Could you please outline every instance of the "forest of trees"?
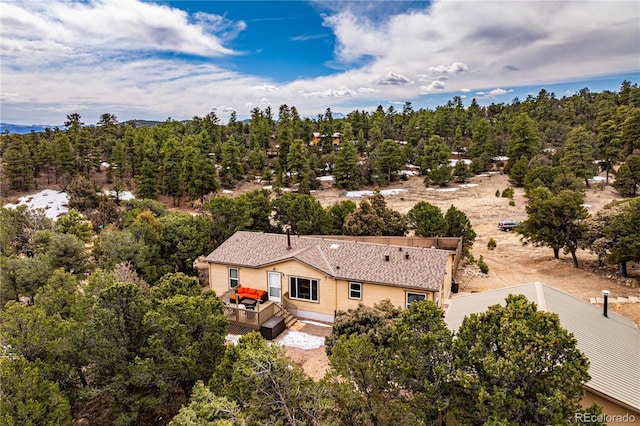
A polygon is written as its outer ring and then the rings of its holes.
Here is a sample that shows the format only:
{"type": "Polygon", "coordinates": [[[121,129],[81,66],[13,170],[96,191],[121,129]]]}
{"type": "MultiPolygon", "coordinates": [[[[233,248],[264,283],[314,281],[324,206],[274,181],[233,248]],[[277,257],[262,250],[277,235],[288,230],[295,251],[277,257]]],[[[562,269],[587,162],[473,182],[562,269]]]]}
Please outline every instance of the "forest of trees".
{"type": "MultiPolygon", "coordinates": [[[[438,424],[451,416],[469,423],[563,424],[577,407],[587,367],[572,338],[561,333],[561,344],[546,347],[555,356],[571,360],[558,378],[540,378],[537,389],[549,417],[536,417],[527,410],[506,410],[505,405],[527,406],[537,395],[511,395],[507,402],[469,372],[479,366],[470,347],[492,344],[487,324],[525,311],[532,329],[507,339],[551,335],[534,324],[558,327],[556,318],[535,322],[541,313],[519,298],[508,299],[506,308],[489,310],[484,318],[469,318],[453,340],[436,306],[416,303],[403,313],[387,306],[359,311],[337,320],[327,346],[332,374],[316,383],[290,364],[281,350],[252,335],[244,337],[237,346],[224,346],[227,325],[220,302],[212,293],[202,293],[193,263],[239,230],[309,234],[382,235],[460,236],[467,254],[477,237],[466,214],[453,206],[446,211],[421,200],[405,216],[389,208],[378,190],[358,204],[348,200],[324,208],[311,194],[322,174],[333,174],[337,189],[383,186],[402,178],[401,169],[406,162],[419,166],[426,185],[445,185],[491,169],[501,170],[528,196],[527,218],[517,229],[524,242],[570,253],[577,267],[577,249],[589,249],[626,276],[628,262],[640,262],[640,87],[625,80],[618,92],[591,93],[588,89],[560,99],[544,90],[522,101],[481,107],[474,101],[466,109],[458,97],[433,110],[414,110],[408,102],[401,111],[378,107],[375,112],[357,111],[335,119],[330,109],[314,119],[300,117],[295,107],[280,106],[276,119],[270,109],[254,109],[247,123],[233,117],[223,126],[214,114],[181,122],[168,120],[152,127],[139,127],[105,112],[96,125],[85,125],[78,113],[69,114],[64,128],[23,135],[2,134],[0,144],[3,198],[46,186],[64,189],[69,195],[69,212],[54,222],[38,210],[0,208],[0,424],[70,424],[71,419],[87,418],[91,424],[167,424],[175,415],[174,424],[398,424],[399,420],[419,424],[438,424]],[[584,195],[599,167],[623,198],[590,217],[584,206],[584,195]],[[257,179],[273,184],[274,191],[257,190],[233,197],[216,194],[219,190],[257,179]],[[341,149],[333,149],[330,139],[315,146],[308,143],[311,133],[342,133],[341,149]],[[174,206],[194,201],[203,214],[172,212],[159,198],[174,206]],[[482,393],[488,405],[479,411],[465,402],[475,398],[482,393]],[[453,151],[472,162],[448,165],[453,151]],[[137,199],[124,201],[119,198],[125,189],[135,192],[137,199]],[[553,398],[553,389],[567,391],[564,399],[553,398]]],[[[529,365],[513,365],[513,372],[528,371],[529,365]]]]}

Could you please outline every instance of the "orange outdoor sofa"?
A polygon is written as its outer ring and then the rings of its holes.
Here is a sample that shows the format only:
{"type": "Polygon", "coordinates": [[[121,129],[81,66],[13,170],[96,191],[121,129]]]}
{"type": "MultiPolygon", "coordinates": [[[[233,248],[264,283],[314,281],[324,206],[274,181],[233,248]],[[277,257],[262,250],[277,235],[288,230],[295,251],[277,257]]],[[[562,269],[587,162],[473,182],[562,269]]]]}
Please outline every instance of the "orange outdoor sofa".
{"type": "Polygon", "coordinates": [[[240,287],[236,289],[236,293],[231,294],[229,299],[231,303],[236,303],[236,294],[238,295],[238,303],[242,303],[244,299],[250,299],[254,300],[258,302],[265,302],[269,299],[266,291],[245,287],[240,287]]]}

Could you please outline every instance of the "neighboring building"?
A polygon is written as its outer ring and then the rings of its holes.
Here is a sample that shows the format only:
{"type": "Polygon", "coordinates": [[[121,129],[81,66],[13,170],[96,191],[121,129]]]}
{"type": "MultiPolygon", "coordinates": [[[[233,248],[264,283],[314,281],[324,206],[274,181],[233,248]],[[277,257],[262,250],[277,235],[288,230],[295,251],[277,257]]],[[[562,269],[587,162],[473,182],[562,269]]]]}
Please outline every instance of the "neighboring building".
{"type": "MultiPolygon", "coordinates": [[[[640,420],[640,331],[633,321],[622,316],[609,312],[607,318],[602,314],[604,309],[537,282],[517,286],[455,297],[450,302],[445,318],[448,327],[456,332],[468,314],[484,312],[491,305],[500,304],[504,306],[506,297],[510,294],[522,294],[529,300],[536,303],[539,310],[558,314],[561,326],[573,334],[577,341],[577,347],[586,355],[590,362],[589,372],[591,379],[585,385],[586,393],[581,402],[585,408],[595,402],[603,407],[604,414],[612,416],[634,415],[636,420],[640,420]]],[[[615,421],[607,424],[616,424],[615,421]]]]}
{"type": "Polygon", "coordinates": [[[326,135],[321,134],[318,132],[313,132],[312,135],[312,139],[311,141],[312,145],[316,145],[321,144],[321,143],[326,136],[326,135]]]}
{"type": "Polygon", "coordinates": [[[343,136],[341,133],[337,132],[332,134],[332,145],[335,146],[340,146],[342,142],[343,136]]]}
{"type": "Polygon", "coordinates": [[[388,298],[395,306],[406,308],[412,301],[428,299],[441,306],[450,294],[455,251],[430,248],[351,241],[327,238],[292,236],[241,231],[236,233],[215,250],[208,255],[210,288],[221,296],[239,286],[267,290],[270,301],[280,303],[292,314],[300,317],[332,322],[337,312],[356,308],[360,303],[369,306],[388,298]]]}

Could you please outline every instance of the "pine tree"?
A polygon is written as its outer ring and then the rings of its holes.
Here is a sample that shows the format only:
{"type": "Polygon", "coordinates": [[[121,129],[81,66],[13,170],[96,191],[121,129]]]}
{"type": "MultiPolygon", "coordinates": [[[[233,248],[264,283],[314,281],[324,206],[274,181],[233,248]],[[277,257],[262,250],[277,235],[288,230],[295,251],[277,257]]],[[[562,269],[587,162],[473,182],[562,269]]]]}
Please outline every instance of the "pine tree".
{"type": "Polygon", "coordinates": [[[30,189],[34,183],[34,170],[31,155],[21,136],[13,136],[10,140],[9,144],[2,158],[3,162],[3,172],[9,183],[12,190],[25,191],[30,189]]]}
{"type": "Polygon", "coordinates": [[[560,163],[565,166],[577,177],[583,179],[587,188],[590,177],[591,179],[595,172],[594,157],[593,155],[594,151],[591,140],[591,136],[583,127],[579,126],[570,131],[565,147],[565,153],[560,163]]]}
{"type": "Polygon", "coordinates": [[[337,156],[334,168],[334,175],[337,188],[350,190],[359,187],[357,155],[355,145],[350,141],[345,139],[337,156]]]}

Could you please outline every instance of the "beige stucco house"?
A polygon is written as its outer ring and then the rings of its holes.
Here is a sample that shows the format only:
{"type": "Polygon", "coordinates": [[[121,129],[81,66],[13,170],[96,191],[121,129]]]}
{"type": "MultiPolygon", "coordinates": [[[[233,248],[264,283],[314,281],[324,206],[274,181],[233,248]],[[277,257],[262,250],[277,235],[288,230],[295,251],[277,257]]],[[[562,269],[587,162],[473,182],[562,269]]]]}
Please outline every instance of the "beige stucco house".
{"type": "Polygon", "coordinates": [[[537,282],[516,286],[460,296],[452,298],[445,317],[446,324],[454,333],[458,330],[465,316],[475,313],[483,312],[491,305],[500,304],[504,305],[506,297],[510,294],[521,294],[531,301],[536,303],[539,310],[558,314],[561,326],[573,334],[577,342],[577,347],[586,355],[590,362],[589,371],[591,378],[585,385],[585,394],[581,402],[585,408],[595,402],[603,408],[605,423],[610,425],[634,423],[640,420],[640,331],[632,320],[610,312],[605,316],[602,308],[537,282]]]}
{"type": "Polygon", "coordinates": [[[241,231],[236,233],[205,258],[209,265],[209,287],[220,296],[240,286],[268,291],[269,300],[280,304],[296,317],[332,322],[337,312],[356,308],[360,303],[369,306],[388,298],[395,306],[405,308],[415,300],[430,300],[441,306],[450,294],[455,252],[441,249],[342,240],[325,237],[321,238],[250,232],[241,231]]]}

